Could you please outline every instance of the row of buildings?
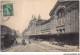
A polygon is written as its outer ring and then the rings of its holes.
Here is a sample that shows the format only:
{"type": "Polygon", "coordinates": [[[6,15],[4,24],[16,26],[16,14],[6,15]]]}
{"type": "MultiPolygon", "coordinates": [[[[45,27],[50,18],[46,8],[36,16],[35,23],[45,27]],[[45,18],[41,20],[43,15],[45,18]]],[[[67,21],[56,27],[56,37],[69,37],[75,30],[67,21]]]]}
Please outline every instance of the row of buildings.
{"type": "Polygon", "coordinates": [[[12,29],[4,25],[1,25],[1,50],[3,50],[7,48],[12,47],[10,46],[14,44],[14,42],[18,36],[15,30],[12,29]]]}
{"type": "Polygon", "coordinates": [[[79,33],[79,1],[75,0],[77,1],[67,1],[61,0],[57,1],[57,2],[50,12],[49,15],[50,15],[50,19],[48,20],[42,20],[39,14],[38,19],[35,19],[37,18],[32,16],[32,20],[31,20],[27,29],[23,32],[25,36],[30,35],[28,36],[33,35],[43,35],[52,34],[56,34],[71,33],[79,33]]]}

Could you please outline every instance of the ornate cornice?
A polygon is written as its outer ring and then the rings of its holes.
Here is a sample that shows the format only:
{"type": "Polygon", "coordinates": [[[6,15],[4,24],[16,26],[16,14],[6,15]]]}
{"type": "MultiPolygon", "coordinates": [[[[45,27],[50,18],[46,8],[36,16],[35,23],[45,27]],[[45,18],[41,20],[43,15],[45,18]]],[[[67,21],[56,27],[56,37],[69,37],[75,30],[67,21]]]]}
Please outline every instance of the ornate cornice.
{"type": "Polygon", "coordinates": [[[79,1],[74,1],[70,2],[70,3],[66,5],[66,10],[69,11],[73,10],[74,9],[79,8],[79,1]]]}

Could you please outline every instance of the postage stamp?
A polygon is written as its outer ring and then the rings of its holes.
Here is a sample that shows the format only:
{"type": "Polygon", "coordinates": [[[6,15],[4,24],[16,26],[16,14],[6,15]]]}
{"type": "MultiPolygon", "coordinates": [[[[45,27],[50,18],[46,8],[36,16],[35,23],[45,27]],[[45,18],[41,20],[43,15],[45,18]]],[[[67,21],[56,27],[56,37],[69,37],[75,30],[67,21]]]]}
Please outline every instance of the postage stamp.
{"type": "Polygon", "coordinates": [[[13,16],[13,4],[11,3],[7,3],[9,4],[3,4],[3,16],[13,16]]]}

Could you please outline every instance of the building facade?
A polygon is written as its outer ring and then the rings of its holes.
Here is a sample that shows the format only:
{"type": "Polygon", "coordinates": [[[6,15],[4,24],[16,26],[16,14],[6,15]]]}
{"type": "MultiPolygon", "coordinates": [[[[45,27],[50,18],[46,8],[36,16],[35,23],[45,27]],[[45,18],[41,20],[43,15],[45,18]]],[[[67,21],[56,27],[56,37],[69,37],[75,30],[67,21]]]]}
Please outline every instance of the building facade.
{"type": "Polygon", "coordinates": [[[1,50],[8,48],[12,45],[13,45],[14,41],[15,41],[17,36],[16,31],[4,25],[1,25],[1,50]]]}
{"type": "Polygon", "coordinates": [[[55,18],[56,20],[56,29],[57,33],[76,33],[77,32],[78,34],[79,30],[79,1],[58,1],[53,9],[51,10],[50,15],[52,19],[55,18]]]}
{"type": "Polygon", "coordinates": [[[56,34],[71,33],[79,33],[79,1],[57,1],[57,2],[49,14],[50,15],[50,19],[48,20],[44,20],[40,19],[40,18],[39,16],[37,20],[34,16],[33,19],[34,20],[31,20],[28,28],[26,29],[24,34],[27,35],[41,35],[52,34],[56,34]]]}

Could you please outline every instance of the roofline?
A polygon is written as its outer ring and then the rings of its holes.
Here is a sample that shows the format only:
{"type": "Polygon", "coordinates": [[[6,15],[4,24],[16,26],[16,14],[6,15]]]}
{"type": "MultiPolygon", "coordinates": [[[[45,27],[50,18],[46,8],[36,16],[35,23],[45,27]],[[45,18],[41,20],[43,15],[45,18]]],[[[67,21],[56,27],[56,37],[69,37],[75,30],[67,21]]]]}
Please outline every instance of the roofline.
{"type": "Polygon", "coordinates": [[[58,0],[52,9],[49,14],[51,17],[51,12],[53,12],[53,11],[58,4],[59,2],[58,0]]]}
{"type": "MultiPolygon", "coordinates": [[[[49,14],[51,16],[53,13],[54,15],[54,10],[59,3],[61,2],[70,1],[68,0],[62,1],[58,0],[52,9],[49,14]]],[[[71,2],[75,0],[71,0],[70,2],[71,2]]],[[[78,1],[80,0],[76,0],[74,1],[78,1]]]]}

